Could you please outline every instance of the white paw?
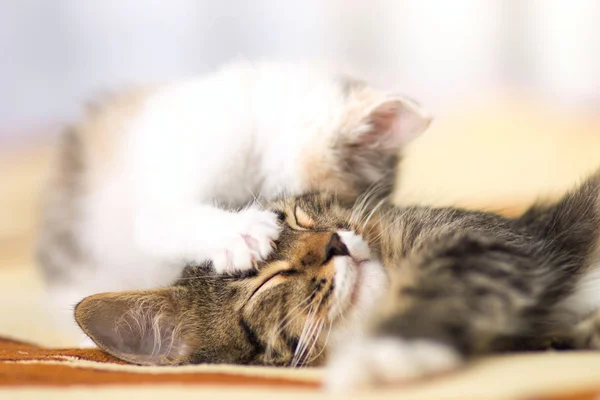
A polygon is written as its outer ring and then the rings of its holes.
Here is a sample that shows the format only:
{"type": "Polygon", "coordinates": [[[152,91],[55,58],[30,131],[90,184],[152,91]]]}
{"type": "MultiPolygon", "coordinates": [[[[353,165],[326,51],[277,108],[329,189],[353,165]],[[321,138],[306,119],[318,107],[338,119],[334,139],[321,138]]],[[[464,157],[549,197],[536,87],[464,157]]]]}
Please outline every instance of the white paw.
{"type": "Polygon", "coordinates": [[[278,238],[281,228],[278,223],[277,215],[272,212],[249,208],[234,215],[234,222],[232,228],[233,235],[226,238],[222,244],[211,254],[211,258],[215,271],[220,274],[229,273],[235,271],[246,270],[252,268],[256,263],[265,259],[273,249],[273,242],[278,238]]]}
{"type": "Polygon", "coordinates": [[[417,379],[456,368],[461,364],[461,357],[456,351],[444,344],[422,339],[408,341],[394,338],[371,339],[371,338],[345,346],[333,356],[329,363],[325,382],[326,390],[335,393],[348,393],[357,389],[362,389],[375,386],[410,382],[417,379]]]}

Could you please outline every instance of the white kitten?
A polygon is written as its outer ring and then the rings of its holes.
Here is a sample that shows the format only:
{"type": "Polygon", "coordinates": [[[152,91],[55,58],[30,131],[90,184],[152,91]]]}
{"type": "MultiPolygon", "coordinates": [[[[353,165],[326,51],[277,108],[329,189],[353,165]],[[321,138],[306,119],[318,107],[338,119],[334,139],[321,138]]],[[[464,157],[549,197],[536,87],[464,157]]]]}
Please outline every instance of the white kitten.
{"type": "Polygon", "coordinates": [[[363,82],[318,67],[271,64],[252,65],[241,63],[231,65],[211,75],[168,86],[142,90],[117,97],[89,113],[80,123],[65,130],[59,153],[57,172],[48,192],[39,252],[39,258],[55,307],[65,310],[71,319],[70,308],[86,295],[104,291],[147,288],[169,284],[178,277],[186,263],[211,259],[218,274],[246,268],[267,256],[278,233],[277,216],[261,210],[253,201],[255,195],[270,199],[281,195],[316,190],[332,191],[352,199],[373,184],[392,182],[399,147],[428,127],[430,119],[412,100],[375,90],[363,82]],[[240,213],[232,209],[245,207],[240,213]]]}

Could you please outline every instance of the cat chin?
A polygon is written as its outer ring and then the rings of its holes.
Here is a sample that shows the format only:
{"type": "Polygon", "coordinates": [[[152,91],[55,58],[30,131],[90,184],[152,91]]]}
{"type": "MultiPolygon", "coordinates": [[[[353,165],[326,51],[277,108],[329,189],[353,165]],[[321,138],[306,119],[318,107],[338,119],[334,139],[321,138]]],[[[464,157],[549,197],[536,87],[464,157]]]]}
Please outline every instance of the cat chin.
{"type": "Polygon", "coordinates": [[[383,265],[379,262],[372,259],[370,248],[362,236],[350,231],[337,231],[342,242],[346,247],[348,252],[347,256],[339,256],[334,258],[334,265],[335,273],[334,278],[335,288],[333,305],[329,312],[329,319],[332,321],[339,318],[343,319],[352,318],[355,313],[364,314],[365,310],[369,310],[375,303],[385,284],[385,274],[383,265]]]}
{"type": "Polygon", "coordinates": [[[378,260],[368,260],[357,263],[349,257],[340,257],[335,260],[336,275],[335,279],[336,289],[336,303],[329,313],[331,320],[336,320],[330,343],[332,348],[336,348],[338,344],[342,344],[350,339],[362,336],[364,332],[365,322],[369,319],[381,296],[388,284],[388,278],[383,265],[378,260]]]}

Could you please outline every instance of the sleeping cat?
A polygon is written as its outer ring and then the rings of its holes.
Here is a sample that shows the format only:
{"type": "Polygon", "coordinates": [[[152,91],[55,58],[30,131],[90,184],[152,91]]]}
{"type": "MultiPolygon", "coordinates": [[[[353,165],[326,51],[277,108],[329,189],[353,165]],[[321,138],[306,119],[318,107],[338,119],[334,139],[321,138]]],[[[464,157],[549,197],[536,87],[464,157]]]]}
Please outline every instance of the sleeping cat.
{"type": "Polygon", "coordinates": [[[234,63],[206,77],[164,87],[144,89],[117,97],[89,113],[84,120],[63,132],[55,176],[48,190],[38,257],[51,295],[52,307],[66,311],[66,318],[72,320],[72,306],[87,295],[110,290],[141,289],[167,285],[179,277],[186,263],[210,260],[217,273],[229,273],[248,269],[268,255],[279,232],[276,215],[252,203],[257,196],[265,199],[317,190],[334,192],[343,197],[354,198],[374,183],[391,189],[399,148],[428,127],[430,118],[416,103],[408,98],[376,90],[363,82],[321,67],[304,65],[234,63]]]}
{"type": "Polygon", "coordinates": [[[333,390],[349,390],[358,386],[406,381],[452,369],[475,356],[504,351],[545,349],[551,346],[578,348],[600,348],[600,314],[594,314],[600,305],[600,172],[555,204],[534,206],[521,217],[512,219],[490,213],[451,208],[369,206],[366,200],[353,207],[328,195],[314,194],[286,198],[270,204],[269,209],[277,213],[283,229],[275,251],[259,269],[227,276],[215,276],[207,265],[189,267],[181,279],[172,286],[155,290],[98,294],[81,301],[74,311],[81,328],[102,348],[121,359],[138,364],[231,363],[294,366],[318,365],[328,359],[327,385],[333,390]]]}

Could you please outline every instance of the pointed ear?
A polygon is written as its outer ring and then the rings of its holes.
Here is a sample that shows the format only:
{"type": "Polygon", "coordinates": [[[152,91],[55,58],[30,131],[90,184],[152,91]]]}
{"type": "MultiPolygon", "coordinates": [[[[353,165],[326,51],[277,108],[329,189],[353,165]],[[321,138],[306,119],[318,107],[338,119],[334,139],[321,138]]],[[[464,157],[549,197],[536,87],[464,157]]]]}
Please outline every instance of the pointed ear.
{"type": "Polygon", "coordinates": [[[117,293],[102,293],[85,298],[75,308],[75,319],[81,328],[99,347],[118,358],[128,362],[143,365],[171,365],[186,362],[193,348],[189,324],[184,318],[186,313],[184,308],[187,289],[179,287],[173,287],[162,289],[117,293]]]}
{"type": "Polygon", "coordinates": [[[360,133],[358,140],[358,144],[369,147],[382,147],[389,150],[397,150],[424,132],[430,125],[432,118],[424,109],[413,100],[406,97],[398,96],[393,96],[385,99],[377,104],[368,111],[365,122],[369,128],[360,133]]]}

